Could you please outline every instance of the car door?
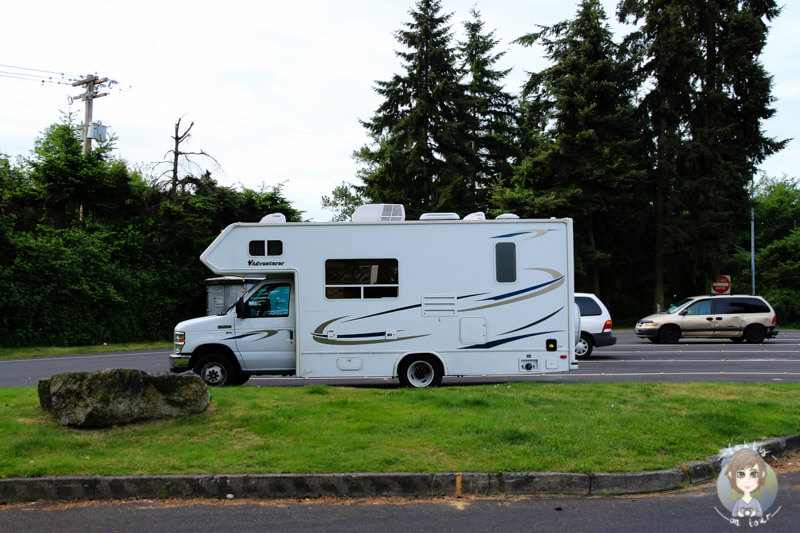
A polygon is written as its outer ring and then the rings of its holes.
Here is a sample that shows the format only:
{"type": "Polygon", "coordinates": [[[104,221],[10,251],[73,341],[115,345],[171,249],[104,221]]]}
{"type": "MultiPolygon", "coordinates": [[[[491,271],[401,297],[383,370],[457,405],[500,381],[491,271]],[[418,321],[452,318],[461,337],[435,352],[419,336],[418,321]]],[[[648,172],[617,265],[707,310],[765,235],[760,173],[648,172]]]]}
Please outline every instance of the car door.
{"type": "Polygon", "coordinates": [[[680,312],[681,318],[682,337],[706,337],[714,335],[715,325],[715,318],[712,314],[712,301],[709,299],[700,299],[691,304],[684,310],[680,312]]]}
{"type": "Polygon", "coordinates": [[[745,302],[738,298],[721,298],[713,301],[713,310],[715,315],[716,327],[715,336],[722,337],[734,337],[741,336],[746,322],[746,307],[745,302]]]}
{"type": "Polygon", "coordinates": [[[295,372],[295,312],[293,302],[292,284],[287,281],[271,281],[259,287],[244,300],[238,304],[234,325],[236,345],[241,358],[243,371],[264,371],[273,372],[288,371],[295,372]]]}

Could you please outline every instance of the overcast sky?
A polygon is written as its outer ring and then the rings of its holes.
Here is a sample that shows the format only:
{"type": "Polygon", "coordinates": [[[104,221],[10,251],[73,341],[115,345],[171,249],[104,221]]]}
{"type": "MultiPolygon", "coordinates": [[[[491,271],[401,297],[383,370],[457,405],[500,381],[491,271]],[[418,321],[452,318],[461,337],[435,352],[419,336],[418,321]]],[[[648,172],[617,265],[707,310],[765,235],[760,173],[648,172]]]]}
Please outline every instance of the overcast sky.
{"type": "MultiPolygon", "coordinates": [[[[381,100],[374,91],[375,80],[388,80],[402,69],[395,52],[402,49],[393,35],[409,20],[414,0],[185,1],[31,0],[4,3],[0,48],[0,154],[29,156],[35,139],[49,125],[59,121],[61,112],[73,111],[82,123],[83,102],[68,103],[68,97],[81,94],[65,80],[95,74],[117,81],[109,95],[94,101],[94,120],[102,120],[118,138],[116,154],[135,168],[165,159],[177,119],[186,127],[193,121],[192,138],[182,148],[214,155],[221,168],[199,159],[220,184],[258,189],[283,183],[283,194],[309,219],[328,221],[332,214],[320,208],[320,198],[344,180],[355,184],[357,165],[351,153],[369,141],[358,119],[370,119],[381,100]],[[38,76],[53,77],[53,82],[42,83],[38,76]]],[[[526,73],[547,66],[541,50],[510,44],[518,36],[575,16],[578,0],[442,0],[444,12],[453,13],[452,28],[457,39],[463,39],[463,23],[474,5],[480,12],[485,25],[501,42],[496,51],[508,51],[500,67],[514,69],[507,81],[507,91],[517,93],[526,73]]],[[[763,61],[774,80],[777,115],[766,123],[767,134],[780,139],[795,137],[800,113],[800,61],[797,50],[800,9],[795,1],[773,23],[763,61]]],[[[797,176],[800,163],[799,141],[792,141],[783,152],[768,159],[761,169],[771,176],[797,176]]],[[[616,2],[605,0],[606,15],[613,19],[616,2]]]]}

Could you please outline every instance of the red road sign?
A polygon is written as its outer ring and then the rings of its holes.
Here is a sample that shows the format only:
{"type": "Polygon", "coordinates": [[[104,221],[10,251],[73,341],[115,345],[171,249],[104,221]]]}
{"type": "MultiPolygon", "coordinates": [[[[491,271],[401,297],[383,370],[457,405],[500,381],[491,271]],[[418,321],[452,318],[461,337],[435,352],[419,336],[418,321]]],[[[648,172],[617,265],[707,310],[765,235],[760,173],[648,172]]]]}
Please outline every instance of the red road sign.
{"type": "Polygon", "coordinates": [[[731,279],[729,275],[719,275],[714,283],[712,281],[712,291],[716,294],[729,294],[731,286],[731,279]]]}

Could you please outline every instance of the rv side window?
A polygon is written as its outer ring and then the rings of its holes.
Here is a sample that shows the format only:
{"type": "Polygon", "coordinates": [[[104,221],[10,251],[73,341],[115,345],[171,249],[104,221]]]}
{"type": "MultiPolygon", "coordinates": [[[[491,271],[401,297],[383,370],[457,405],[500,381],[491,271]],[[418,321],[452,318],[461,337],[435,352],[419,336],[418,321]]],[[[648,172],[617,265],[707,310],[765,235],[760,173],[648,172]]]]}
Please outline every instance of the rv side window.
{"type": "Polygon", "coordinates": [[[249,256],[278,256],[283,254],[283,245],[282,241],[278,240],[262,241],[264,240],[254,240],[249,242],[249,256]]]}
{"type": "Polygon", "coordinates": [[[516,251],[514,243],[497,243],[495,250],[496,274],[496,281],[503,283],[516,282],[516,251]]]}
{"type": "Polygon", "coordinates": [[[398,261],[394,259],[334,259],[325,261],[325,297],[331,299],[363,299],[396,298],[398,294],[398,261]]]}

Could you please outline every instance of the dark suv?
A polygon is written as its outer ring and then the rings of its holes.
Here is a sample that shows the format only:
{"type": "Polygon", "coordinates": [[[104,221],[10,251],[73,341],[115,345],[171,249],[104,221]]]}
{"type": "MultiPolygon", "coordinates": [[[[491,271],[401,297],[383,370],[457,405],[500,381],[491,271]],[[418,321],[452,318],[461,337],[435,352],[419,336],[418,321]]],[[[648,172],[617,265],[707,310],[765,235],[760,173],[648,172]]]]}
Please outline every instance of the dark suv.
{"type": "Polygon", "coordinates": [[[735,295],[716,295],[714,296],[699,296],[688,298],[673,306],[667,312],[650,315],[638,321],[635,328],[636,335],[648,339],[652,342],[675,343],[682,337],[729,338],[735,342],[761,343],[765,339],[778,335],[776,313],[766,300],[757,296],[735,295]]]}

